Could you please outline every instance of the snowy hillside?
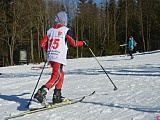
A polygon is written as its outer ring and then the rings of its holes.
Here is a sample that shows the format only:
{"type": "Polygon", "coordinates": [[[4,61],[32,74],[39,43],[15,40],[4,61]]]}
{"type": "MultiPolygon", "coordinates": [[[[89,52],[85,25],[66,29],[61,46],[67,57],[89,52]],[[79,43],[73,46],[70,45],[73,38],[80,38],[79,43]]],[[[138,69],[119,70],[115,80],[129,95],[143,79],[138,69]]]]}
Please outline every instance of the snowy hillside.
{"type": "MultiPolygon", "coordinates": [[[[97,62],[94,58],[69,59],[67,66],[64,67],[65,75],[65,79],[62,91],[62,95],[69,98],[73,98],[82,96],[90,93],[96,90],[96,93],[92,96],[88,97],[81,102],[71,105],[40,112],[28,115],[18,118],[13,120],[156,120],[156,116],[160,116],[160,50],[151,52],[134,54],[134,59],[130,60],[130,57],[126,55],[121,55],[102,57],[97,57],[97,58],[119,90],[114,91],[113,86],[106,75],[97,62]]],[[[42,70],[31,70],[31,66],[40,66],[44,64],[43,62],[39,65],[32,65],[34,64],[6,67],[1,67],[0,70],[1,75],[0,76],[0,119],[4,120],[7,116],[11,114],[15,114],[23,112],[28,109],[25,107],[30,99],[40,74],[42,70]]],[[[41,79],[39,83],[38,88],[48,80],[52,69],[48,66],[44,70],[41,79]]],[[[50,102],[52,98],[53,90],[52,88],[47,95],[47,100],[50,102]]],[[[31,107],[40,106],[40,105],[32,101],[31,107]]]]}

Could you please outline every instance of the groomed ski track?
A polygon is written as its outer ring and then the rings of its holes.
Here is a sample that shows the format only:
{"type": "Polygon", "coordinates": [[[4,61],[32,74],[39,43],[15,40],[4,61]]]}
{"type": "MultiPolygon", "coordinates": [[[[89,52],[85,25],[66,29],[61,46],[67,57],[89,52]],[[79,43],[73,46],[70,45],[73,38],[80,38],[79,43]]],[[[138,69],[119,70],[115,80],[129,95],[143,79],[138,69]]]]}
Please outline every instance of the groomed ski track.
{"type": "MultiPolygon", "coordinates": [[[[65,75],[65,79],[62,91],[63,95],[69,98],[79,97],[93,91],[97,91],[93,96],[86,98],[82,102],[67,106],[47,111],[37,113],[14,119],[12,120],[45,120],[43,119],[52,120],[155,120],[158,115],[160,115],[160,50],[150,52],[134,54],[134,59],[130,60],[130,57],[126,55],[119,55],[103,57],[97,57],[97,58],[105,69],[110,77],[116,85],[118,89],[117,91],[113,91],[113,87],[104,72],[98,64],[94,58],[69,59],[67,66],[64,67],[65,75]]],[[[1,72],[0,79],[1,83],[0,84],[0,115],[2,120],[10,114],[10,113],[15,114],[26,110],[25,105],[27,105],[40,74],[41,70],[31,70],[31,67],[36,65],[31,64],[29,65],[24,65],[5,67],[0,67],[0,74],[1,72]]],[[[44,71],[38,87],[45,83],[50,77],[51,70],[48,66],[44,71]]],[[[52,98],[53,89],[51,89],[46,97],[50,101],[52,98]]],[[[38,107],[38,103],[32,103],[31,107],[38,107]]],[[[39,64],[37,66],[43,65],[44,63],[39,64]]]]}

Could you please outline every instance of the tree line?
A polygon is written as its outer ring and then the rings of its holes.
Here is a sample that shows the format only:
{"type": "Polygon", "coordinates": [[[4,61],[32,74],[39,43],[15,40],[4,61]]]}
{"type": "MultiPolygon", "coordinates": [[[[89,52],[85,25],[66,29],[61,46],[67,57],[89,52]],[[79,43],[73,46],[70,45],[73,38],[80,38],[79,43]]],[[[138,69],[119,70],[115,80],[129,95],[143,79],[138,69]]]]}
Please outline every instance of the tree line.
{"type": "MultiPolygon", "coordinates": [[[[89,45],[91,49],[92,49],[96,56],[103,56],[119,54],[127,54],[127,46],[120,47],[121,44],[127,44],[128,38],[129,36],[133,36],[137,44],[135,51],[144,52],[149,51],[156,50],[160,49],[160,0],[140,0],[102,0],[98,3],[95,3],[94,0],[80,0],[76,2],[73,0],[64,0],[60,1],[48,0],[0,0],[0,54],[0,60],[3,66],[13,65],[18,64],[19,56],[19,48],[24,46],[27,47],[29,59],[29,63],[37,63],[41,62],[45,60],[45,51],[43,51],[39,44],[41,39],[46,33],[47,29],[53,26],[53,20],[55,15],[58,11],[62,10],[66,11],[69,16],[69,22],[68,27],[70,27],[74,34],[76,39],[79,40],[86,38],[89,40],[89,45]]],[[[69,47],[68,54],[68,58],[90,57],[92,56],[87,47],[83,46],[84,47],[78,48],[69,47]]]]}

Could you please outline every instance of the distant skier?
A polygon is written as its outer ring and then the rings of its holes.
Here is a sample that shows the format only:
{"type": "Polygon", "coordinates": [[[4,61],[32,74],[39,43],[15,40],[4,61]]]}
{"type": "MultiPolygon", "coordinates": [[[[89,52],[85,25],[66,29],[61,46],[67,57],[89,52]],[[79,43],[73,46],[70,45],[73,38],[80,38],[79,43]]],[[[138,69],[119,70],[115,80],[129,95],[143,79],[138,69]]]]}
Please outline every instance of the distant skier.
{"type": "Polygon", "coordinates": [[[133,54],[133,50],[136,43],[135,42],[134,38],[131,36],[129,37],[128,46],[128,52],[131,57],[132,60],[134,58],[132,54],[133,54]]]}
{"type": "Polygon", "coordinates": [[[40,43],[42,48],[47,51],[47,62],[48,60],[52,68],[52,73],[50,78],[47,83],[40,88],[34,96],[34,98],[38,100],[41,103],[45,102],[47,93],[52,87],[55,87],[53,97],[52,99],[53,103],[58,103],[63,101],[63,97],[61,95],[62,83],[63,85],[64,77],[63,66],[66,65],[66,59],[68,47],[67,48],[67,43],[71,44],[72,46],[77,47],[85,45],[88,45],[88,41],[87,40],[79,41],[75,40],[71,31],[68,27],[66,27],[68,22],[68,18],[67,14],[63,11],[61,11],[57,13],[57,14],[54,18],[54,26],[47,31],[47,35],[45,35],[42,39],[40,43]]]}

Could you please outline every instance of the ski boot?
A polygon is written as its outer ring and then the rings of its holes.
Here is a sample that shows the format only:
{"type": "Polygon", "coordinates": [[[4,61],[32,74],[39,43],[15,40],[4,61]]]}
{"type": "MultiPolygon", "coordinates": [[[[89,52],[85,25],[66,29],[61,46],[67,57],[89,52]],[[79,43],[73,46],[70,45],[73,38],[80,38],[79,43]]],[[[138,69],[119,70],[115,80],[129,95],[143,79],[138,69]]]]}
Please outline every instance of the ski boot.
{"type": "Polygon", "coordinates": [[[34,100],[35,98],[38,102],[42,103],[45,102],[46,98],[46,95],[48,91],[48,89],[44,84],[37,92],[34,96],[34,100]]]}
{"type": "Polygon", "coordinates": [[[131,56],[131,60],[132,59],[135,57],[131,56]]]}
{"type": "Polygon", "coordinates": [[[64,97],[61,96],[61,89],[54,89],[53,99],[52,100],[53,104],[63,102],[64,97]]]}

